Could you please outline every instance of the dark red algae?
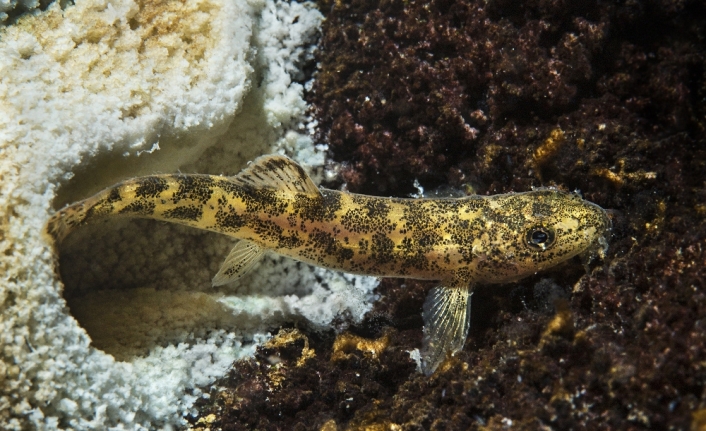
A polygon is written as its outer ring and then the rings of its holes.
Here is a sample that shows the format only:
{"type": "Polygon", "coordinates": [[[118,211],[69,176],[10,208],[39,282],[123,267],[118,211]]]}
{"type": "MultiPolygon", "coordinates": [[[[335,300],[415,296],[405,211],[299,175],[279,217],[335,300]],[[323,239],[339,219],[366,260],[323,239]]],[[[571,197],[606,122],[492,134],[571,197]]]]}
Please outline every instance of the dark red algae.
{"type": "Polygon", "coordinates": [[[528,190],[535,185],[581,190],[586,198],[611,211],[614,227],[606,258],[592,263],[587,274],[578,260],[513,285],[479,287],[473,297],[472,328],[464,350],[429,377],[417,373],[408,352],[420,346],[422,331],[421,308],[429,283],[385,279],[377,290],[383,296],[363,322],[338,335],[305,329],[285,332],[259,350],[256,359],[236,364],[228,378],[216,384],[191,426],[202,429],[259,430],[541,430],[706,430],[706,5],[696,0],[600,1],[423,0],[339,1],[320,0],[320,9],[326,16],[321,39],[315,85],[307,96],[320,127],[319,141],[330,146],[330,159],[342,166],[340,179],[327,186],[383,196],[406,196],[415,190],[415,180],[428,191],[444,185],[486,194],[528,190]]]}

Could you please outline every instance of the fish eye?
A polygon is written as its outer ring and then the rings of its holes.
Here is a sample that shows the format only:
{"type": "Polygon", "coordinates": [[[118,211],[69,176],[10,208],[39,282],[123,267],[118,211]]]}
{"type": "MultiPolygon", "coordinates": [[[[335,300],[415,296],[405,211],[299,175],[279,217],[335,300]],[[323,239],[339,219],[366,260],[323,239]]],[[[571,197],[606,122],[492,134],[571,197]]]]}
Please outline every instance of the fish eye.
{"type": "Polygon", "coordinates": [[[546,250],[553,244],[555,239],[555,235],[553,229],[550,229],[543,226],[534,226],[528,230],[526,237],[526,241],[529,246],[534,249],[539,250],[546,250]]]}

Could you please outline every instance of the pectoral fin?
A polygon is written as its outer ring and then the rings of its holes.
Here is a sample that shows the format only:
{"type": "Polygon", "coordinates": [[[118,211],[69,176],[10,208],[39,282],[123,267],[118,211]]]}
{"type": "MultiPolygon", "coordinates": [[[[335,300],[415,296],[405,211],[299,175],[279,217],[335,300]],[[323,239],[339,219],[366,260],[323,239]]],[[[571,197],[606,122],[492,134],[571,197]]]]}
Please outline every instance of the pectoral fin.
{"type": "Polygon", "coordinates": [[[262,256],[265,250],[253,242],[245,240],[240,240],[233,248],[226,258],[218,273],[214,277],[212,281],[212,286],[219,286],[236,280],[249,271],[262,256]]]}
{"type": "Polygon", "coordinates": [[[421,354],[422,364],[422,371],[427,375],[432,374],[445,358],[448,352],[454,354],[461,350],[467,337],[470,325],[470,319],[471,293],[468,285],[459,287],[449,287],[441,286],[433,288],[429,293],[425,301],[423,308],[424,331],[421,354]]]}

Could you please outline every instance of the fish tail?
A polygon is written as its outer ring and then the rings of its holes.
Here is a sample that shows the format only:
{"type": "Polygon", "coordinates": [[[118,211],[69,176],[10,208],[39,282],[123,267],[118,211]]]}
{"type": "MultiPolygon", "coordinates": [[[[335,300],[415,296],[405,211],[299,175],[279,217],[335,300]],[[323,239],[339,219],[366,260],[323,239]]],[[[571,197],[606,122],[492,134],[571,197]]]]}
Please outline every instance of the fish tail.
{"type": "Polygon", "coordinates": [[[73,231],[80,226],[86,224],[91,219],[109,215],[113,213],[113,209],[110,205],[106,205],[106,201],[112,190],[119,187],[113,187],[113,188],[105,190],[92,197],[68,206],[58,211],[47,221],[44,232],[54,244],[58,245],[73,231]]]}
{"type": "Polygon", "coordinates": [[[62,242],[75,227],[81,224],[85,217],[85,209],[82,203],[81,203],[63,209],[54,214],[49,220],[45,226],[45,233],[54,244],[58,244],[62,242]]]}
{"type": "Polygon", "coordinates": [[[122,215],[152,218],[156,206],[155,199],[166,190],[174,186],[167,176],[152,176],[129,180],[106,189],[89,198],[68,206],[56,212],[48,221],[45,226],[45,233],[54,245],[58,245],[73,231],[80,226],[109,216],[122,215]],[[137,194],[141,195],[139,199],[135,199],[137,194]]]}

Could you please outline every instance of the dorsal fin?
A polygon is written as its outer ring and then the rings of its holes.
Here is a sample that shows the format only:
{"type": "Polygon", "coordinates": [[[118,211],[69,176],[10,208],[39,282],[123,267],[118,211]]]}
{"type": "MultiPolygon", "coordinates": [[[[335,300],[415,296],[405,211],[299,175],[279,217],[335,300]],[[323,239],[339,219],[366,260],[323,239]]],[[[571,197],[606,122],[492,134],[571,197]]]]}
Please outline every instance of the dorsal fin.
{"type": "Polygon", "coordinates": [[[267,188],[285,191],[295,194],[299,193],[303,194],[320,196],[321,194],[318,188],[300,165],[294,161],[285,156],[277,155],[265,155],[256,159],[238,174],[233,179],[237,181],[258,188],[267,188]]]}

